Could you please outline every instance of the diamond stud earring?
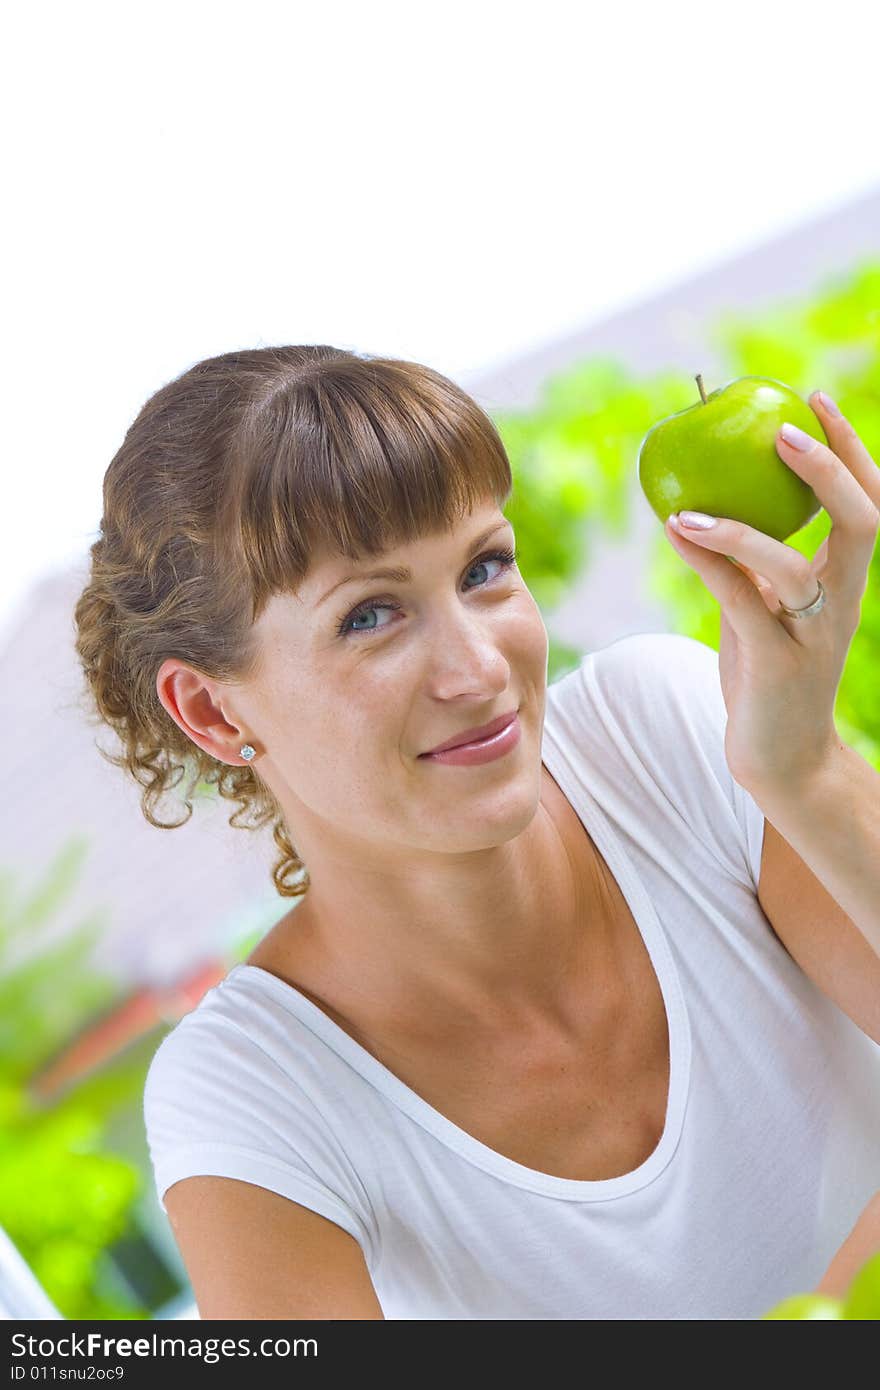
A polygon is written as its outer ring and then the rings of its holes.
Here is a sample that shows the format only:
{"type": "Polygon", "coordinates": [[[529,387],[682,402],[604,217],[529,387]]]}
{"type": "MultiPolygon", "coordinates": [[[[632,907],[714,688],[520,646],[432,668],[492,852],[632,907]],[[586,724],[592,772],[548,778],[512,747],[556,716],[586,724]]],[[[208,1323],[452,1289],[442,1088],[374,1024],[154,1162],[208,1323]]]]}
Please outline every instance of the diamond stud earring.
{"type": "Polygon", "coordinates": [[[256,751],[250,744],[244,744],[240,750],[240,755],[245,759],[249,761],[256,755],[256,751]]]}

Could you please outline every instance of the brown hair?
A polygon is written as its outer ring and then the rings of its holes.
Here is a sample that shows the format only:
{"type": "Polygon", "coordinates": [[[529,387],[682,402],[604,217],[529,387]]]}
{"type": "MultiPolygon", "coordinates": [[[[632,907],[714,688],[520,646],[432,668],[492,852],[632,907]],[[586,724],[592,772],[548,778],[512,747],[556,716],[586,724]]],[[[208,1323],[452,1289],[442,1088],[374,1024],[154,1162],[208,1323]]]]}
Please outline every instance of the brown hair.
{"type": "Polygon", "coordinates": [[[155,686],[162,661],[173,656],[208,677],[230,683],[253,678],[259,659],[253,626],[272,594],[297,590],[315,553],[330,551],[357,561],[453,525],[476,503],[491,495],[502,508],[513,490],[509,460],[495,425],[474,400],[446,376],[411,361],[363,355],[318,344],[241,350],[200,361],[154,393],[144,404],[105,472],[100,536],[91,547],[90,577],[75,606],[76,647],[98,723],[110,725],[121,741],[123,753],[98,752],[141,784],[141,812],[156,828],[176,828],[190,819],[197,783],[216,783],[221,796],[241,803],[228,822],[236,828],[257,829],[274,819],[273,837],[282,854],[271,875],[281,897],[301,897],[308,889],[308,873],[294,850],[278,802],[255,768],[221,763],[194,744],[164,709],[155,686]],[[189,772],[184,819],[168,824],[155,817],[156,803],[189,772]]]}

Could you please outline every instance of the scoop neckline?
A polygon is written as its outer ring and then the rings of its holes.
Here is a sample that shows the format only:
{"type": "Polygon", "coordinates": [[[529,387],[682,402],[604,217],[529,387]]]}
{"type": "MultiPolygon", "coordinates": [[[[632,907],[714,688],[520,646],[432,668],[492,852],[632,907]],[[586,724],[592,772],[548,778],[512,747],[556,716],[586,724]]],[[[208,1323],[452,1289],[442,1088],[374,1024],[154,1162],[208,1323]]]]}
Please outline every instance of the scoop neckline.
{"type": "Polygon", "coordinates": [[[582,782],[575,783],[559,740],[548,727],[545,715],[541,758],[598,848],[626,900],[645,945],[660,986],[666,1014],[669,1049],[669,1079],[663,1134],[651,1154],[629,1173],[596,1180],[569,1179],[530,1168],[498,1152],[455,1124],[409,1087],[294,986],[258,966],[242,962],[235,965],[220,984],[221,989],[236,976],[255,980],[387,1099],[456,1153],[503,1181],[549,1196],[582,1201],[602,1201],[630,1195],[654,1181],[667,1168],[681,1137],[692,1063],[690,1027],[678,972],[662,926],[643,883],[607,817],[582,782]]]}

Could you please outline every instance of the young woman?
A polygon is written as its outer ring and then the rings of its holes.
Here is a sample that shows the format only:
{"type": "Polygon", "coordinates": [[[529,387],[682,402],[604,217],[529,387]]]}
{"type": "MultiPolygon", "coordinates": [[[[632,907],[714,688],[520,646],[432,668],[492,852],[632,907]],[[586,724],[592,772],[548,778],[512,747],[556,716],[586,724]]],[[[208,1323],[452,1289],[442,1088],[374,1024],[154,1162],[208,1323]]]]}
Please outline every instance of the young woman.
{"type": "Polygon", "coordinates": [[[145,1089],[145,1117],[159,1198],[172,1223],[203,1318],[755,1318],[784,1296],[816,1285],[876,1189],[880,1170],[880,958],[813,877],[813,901],[838,917],[828,965],[802,969],[757,896],[767,862],[764,812],[726,763],[728,724],[716,653],[683,635],[625,636],[547,687],[547,628],[515,562],[509,459],[488,415],[448,378],[415,363],[311,346],[238,351],[198,363],[148,399],[105,474],[102,530],[76,614],[77,646],[99,716],[120,735],[118,762],[143,786],[143,813],[156,825],[159,800],[183,778],[212,781],[254,828],[273,822],[276,888],[293,906],[252,952],[169,1033],[156,1052],[145,1089]]]}

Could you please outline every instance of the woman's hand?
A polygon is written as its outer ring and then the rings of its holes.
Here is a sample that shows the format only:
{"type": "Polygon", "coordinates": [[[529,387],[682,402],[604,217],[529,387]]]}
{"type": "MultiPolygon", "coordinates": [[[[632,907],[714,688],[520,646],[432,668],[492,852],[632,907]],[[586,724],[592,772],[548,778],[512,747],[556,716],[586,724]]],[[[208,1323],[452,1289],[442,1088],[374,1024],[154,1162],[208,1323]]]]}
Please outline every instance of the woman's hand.
{"type": "Polygon", "coordinates": [[[880,1250],[880,1190],[871,1199],[858,1218],[849,1235],[832,1260],[814,1292],[844,1299],[855,1276],[867,1261],[880,1250]]]}
{"type": "Polygon", "coordinates": [[[721,605],[719,671],[728,717],[724,751],[731,773],[748,791],[782,787],[789,795],[842,746],[833,719],[834,704],[847,653],[860,618],[860,608],[880,522],[880,470],[848,421],[827,411],[816,392],[809,401],[835,451],[799,431],[807,446],[801,451],[779,434],[776,447],[784,462],[811,487],[832,520],[832,529],[811,562],[792,547],[737,521],[720,518],[711,529],[676,531],[673,517],[666,522],[666,534],[682,558],[699,574],[721,605]],[[815,615],[796,620],[781,612],[780,601],[791,608],[805,608],[818,597],[820,577],[827,596],[824,608],[815,615]]]}

